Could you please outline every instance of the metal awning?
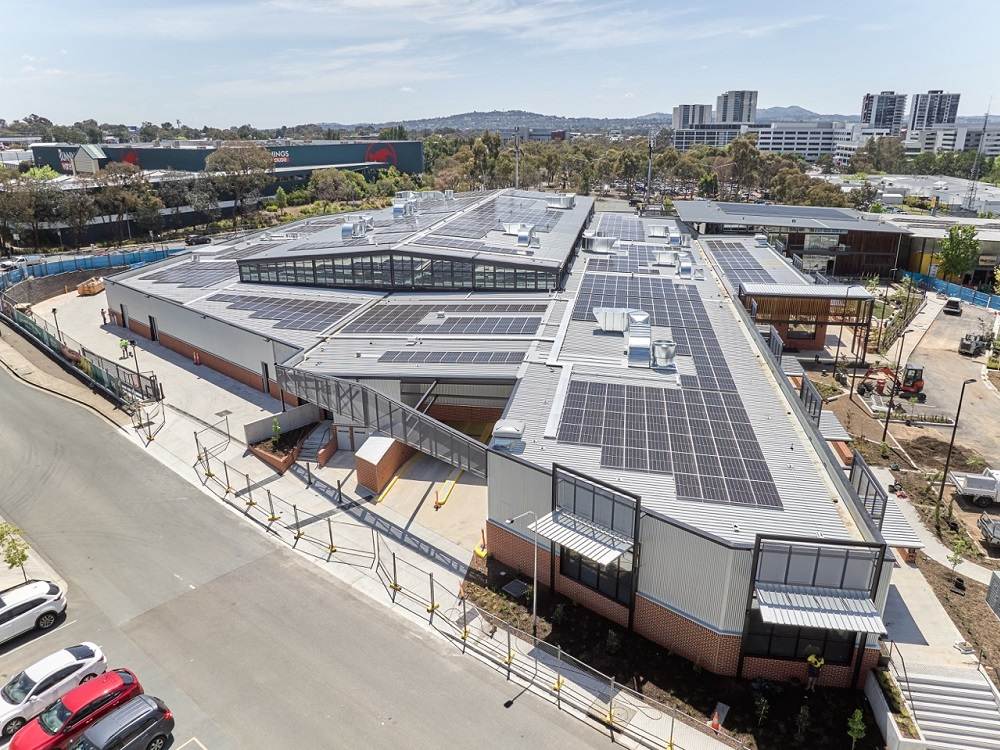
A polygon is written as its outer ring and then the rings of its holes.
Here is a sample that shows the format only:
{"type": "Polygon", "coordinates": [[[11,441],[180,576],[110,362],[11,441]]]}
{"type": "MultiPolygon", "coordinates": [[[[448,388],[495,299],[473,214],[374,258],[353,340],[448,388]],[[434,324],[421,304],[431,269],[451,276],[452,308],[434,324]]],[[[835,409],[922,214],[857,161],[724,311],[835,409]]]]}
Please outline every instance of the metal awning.
{"type": "Polygon", "coordinates": [[[884,540],[891,548],[920,549],[925,546],[920,537],[906,518],[900,508],[895,493],[888,494],[884,515],[881,526],[881,532],[884,540]]]}
{"type": "Polygon", "coordinates": [[[757,582],[756,587],[757,600],[762,620],[774,624],[850,631],[884,635],[886,629],[868,591],[757,582]]]}
{"type": "Polygon", "coordinates": [[[828,441],[849,441],[853,438],[845,429],[837,416],[830,410],[824,409],[820,415],[819,430],[824,439],[828,441]]]}
{"type": "Polygon", "coordinates": [[[603,566],[611,564],[632,548],[633,544],[631,539],[582,517],[563,510],[557,510],[542,517],[528,526],[529,530],[536,531],[538,535],[576,552],[582,556],[594,561],[603,566]]]}

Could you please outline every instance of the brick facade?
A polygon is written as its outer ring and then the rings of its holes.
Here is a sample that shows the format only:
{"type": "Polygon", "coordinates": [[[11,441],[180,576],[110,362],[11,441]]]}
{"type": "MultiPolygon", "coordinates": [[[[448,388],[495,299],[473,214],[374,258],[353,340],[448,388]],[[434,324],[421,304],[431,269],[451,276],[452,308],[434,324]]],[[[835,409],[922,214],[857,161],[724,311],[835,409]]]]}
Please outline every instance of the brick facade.
{"type": "MultiPolygon", "coordinates": [[[[639,595],[636,599],[633,627],[636,633],[713,673],[729,676],[737,675],[741,642],[741,635],[720,634],[661,606],[639,595]]],[[[487,548],[491,556],[526,576],[531,577],[533,563],[532,542],[491,521],[487,525],[487,548]]],[[[556,559],[556,591],[613,622],[626,627],[628,613],[627,608],[583,585],[560,574],[556,559]]],[[[743,679],[761,677],[778,681],[796,680],[806,682],[806,661],[745,657],[743,669],[743,679]]],[[[854,672],[854,665],[828,665],[821,670],[820,685],[836,687],[848,687],[854,672]]],[[[550,556],[548,547],[538,547],[538,577],[540,585],[549,586],[550,556]]],[[[869,670],[877,664],[879,651],[871,649],[859,650],[862,665],[857,688],[862,686],[869,670]]]]}
{"type": "Polygon", "coordinates": [[[787,348],[792,348],[809,351],[824,349],[826,340],[828,327],[827,324],[817,324],[816,329],[815,336],[811,338],[788,338],[788,323],[772,323],[787,348]]]}
{"type": "Polygon", "coordinates": [[[355,455],[355,463],[358,484],[363,486],[377,493],[381,493],[389,483],[402,465],[415,453],[414,449],[407,445],[398,441],[394,441],[392,446],[385,452],[376,465],[355,455]]]}
{"type": "Polygon", "coordinates": [[[128,325],[129,329],[145,338],[150,339],[151,337],[151,332],[149,326],[142,323],[130,317],[128,321],[128,325]]]}
{"type": "Polygon", "coordinates": [[[502,415],[502,408],[453,404],[432,404],[424,413],[442,422],[494,422],[500,419],[502,415]]]}

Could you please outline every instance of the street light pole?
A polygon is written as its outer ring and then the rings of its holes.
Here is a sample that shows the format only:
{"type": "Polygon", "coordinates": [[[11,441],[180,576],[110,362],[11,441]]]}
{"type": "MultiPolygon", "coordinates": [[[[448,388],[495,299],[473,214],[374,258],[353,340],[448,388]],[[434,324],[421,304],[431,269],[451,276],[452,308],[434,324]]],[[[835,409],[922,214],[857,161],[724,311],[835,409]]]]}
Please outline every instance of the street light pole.
{"type": "Polygon", "coordinates": [[[532,605],[532,636],[537,639],[537,603],[538,581],[537,577],[538,565],[538,552],[537,515],[534,511],[528,510],[512,518],[506,520],[507,525],[513,525],[515,521],[527,515],[531,515],[533,519],[533,530],[534,538],[533,547],[534,551],[533,566],[533,582],[532,605]]]}
{"type": "Polygon", "coordinates": [[[135,340],[130,340],[129,344],[131,344],[137,378],[137,389],[141,392],[142,389],[141,384],[141,377],[137,355],[137,349],[135,340]]]}
{"type": "Polygon", "coordinates": [[[899,377],[899,371],[903,346],[905,340],[905,336],[913,330],[906,330],[900,335],[899,346],[896,365],[894,371],[894,379],[891,387],[890,398],[885,420],[883,433],[881,442],[886,442],[888,428],[894,402],[894,396],[897,389],[897,384],[899,377]]]}
{"type": "MultiPolygon", "coordinates": [[[[964,397],[965,390],[967,385],[978,382],[973,378],[963,381],[948,449],[938,497],[935,507],[935,529],[939,531],[940,510],[943,499],[944,488],[947,478],[951,458],[964,397]]],[[[949,516],[950,518],[953,510],[953,497],[949,507],[949,516]]]]}

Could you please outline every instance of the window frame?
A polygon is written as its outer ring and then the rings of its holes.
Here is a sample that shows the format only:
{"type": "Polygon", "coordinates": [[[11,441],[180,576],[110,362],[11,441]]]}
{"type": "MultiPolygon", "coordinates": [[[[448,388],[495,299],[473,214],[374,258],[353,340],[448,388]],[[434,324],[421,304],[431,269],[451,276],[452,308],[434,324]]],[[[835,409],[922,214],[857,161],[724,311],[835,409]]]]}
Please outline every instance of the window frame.
{"type": "Polygon", "coordinates": [[[743,654],[750,657],[774,659],[788,661],[804,661],[810,652],[806,647],[819,642],[819,655],[830,665],[851,665],[856,657],[858,632],[765,623],[762,619],[759,609],[754,608],[748,616],[747,637],[744,644],[743,654]],[[831,655],[828,647],[842,647],[847,644],[846,658],[831,655]],[[766,639],[767,643],[766,649],[752,645],[755,640],[766,639]],[[778,645],[792,647],[780,649],[776,654],[775,639],[778,645]]]}

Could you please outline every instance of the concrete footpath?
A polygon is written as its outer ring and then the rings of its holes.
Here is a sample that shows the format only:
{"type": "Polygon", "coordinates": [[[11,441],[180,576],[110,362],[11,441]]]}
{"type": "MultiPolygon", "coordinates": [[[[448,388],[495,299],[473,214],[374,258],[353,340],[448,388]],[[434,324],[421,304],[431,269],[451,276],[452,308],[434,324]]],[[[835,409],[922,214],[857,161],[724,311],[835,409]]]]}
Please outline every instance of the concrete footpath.
{"type": "MultiPolygon", "coordinates": [[[[194,364],[155,343],[140,340],[140,362],[159,376],[166,392],[166,408],[155,409],[151,424],[136,430],[130,419],[72,377],[12,332],[2,331],[0,362],[29,385],[49,390],[98,411],[120,428],[120,434],[237,514],[255,523],[262,534],[291,546],[316,565],[379,602],[406,616],[410,622],[442,634],[498,671],[507,672],[506,655],[498,659],[494,641],[482,631],[462,640],[453,619],[461,604],[458,594],[473,552],[416,522],[413,516],[360,497],[352,483],[343,481],[352,467],[335,463],[315,474],[297,466],[280,476],[245,450],[241,424],[281,409],[277,401],[194,364]]],[[[602,721],[611,688],[595,675],[560,668],[554,657],[535,648],[531,642],[515,638],[509,678],[554,704],[608,732],[602,721]]],[[[681,721],[635,696],[619,692],[614,699],[615,742],[631,747],[664,747],[672,733],[677,750],[705,750],[735,746],[681,721]]],[[[53,299],[45,303],[71,303],[80,315],[59,315],[64,332],[87,346],[112,355],[121,329],[93,324],[94,314],[84,314],[83,308],[96,298],[53,299]]]]}

